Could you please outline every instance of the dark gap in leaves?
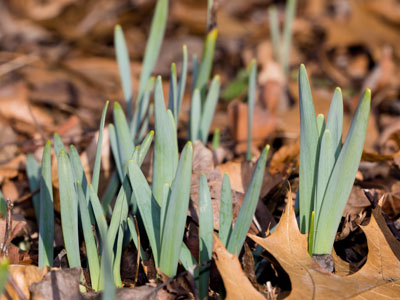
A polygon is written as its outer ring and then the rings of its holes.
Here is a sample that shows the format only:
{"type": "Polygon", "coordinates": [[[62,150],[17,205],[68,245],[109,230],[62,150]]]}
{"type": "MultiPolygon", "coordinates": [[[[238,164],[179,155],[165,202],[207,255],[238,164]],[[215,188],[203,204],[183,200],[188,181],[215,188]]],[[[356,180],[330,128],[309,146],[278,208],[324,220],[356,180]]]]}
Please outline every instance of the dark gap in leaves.
{"type": "Polygon", "coordinates": [[[258,284],[265,285],[269,281],[273,287],[277,288],[277,291],[279,295],[280,299],[284,298],[288,296],[292,288],[291,283],[289,276],[276,259],[271,254],[266,251],[263,251],[260,256],[255,258],[255,271],[257,278],[258,284]]]}
{"type": "Polygon", "coordinates": [[[366,237],[364,233],[359,226],[355,231],[350,232],[350,233],[345,239],[338,241],[334,243],[334,248],[338,256],[342,259],[350,264],[350,272],[354,273],[361,269],[361,268],[365,263],[367,259],[368,251],[367,241],[366,237]]]}

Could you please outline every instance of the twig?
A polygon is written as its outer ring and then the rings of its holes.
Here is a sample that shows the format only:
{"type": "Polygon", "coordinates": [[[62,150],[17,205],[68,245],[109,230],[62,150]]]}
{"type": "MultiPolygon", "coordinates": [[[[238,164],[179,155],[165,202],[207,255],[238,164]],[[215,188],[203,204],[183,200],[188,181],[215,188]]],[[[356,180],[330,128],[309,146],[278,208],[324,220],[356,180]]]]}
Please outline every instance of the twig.
{"type": "Polygon", "coordinates": [[[27,65],[39,60],[39,57],[35,55],[31,54],[32,55],[23,55],[16,58],[8,62],[1,65],[0,66],[0,77],[27,65]]]}
{"type": "Polygon", "coordinates": [[[41,190],[38,188],[33,191],[22,196],[16,200],[14,201],[17,203],[19,203],[25,201],[29,199],[34,195],[38,193],[41,190]]]}
{"type": "Polygon", "coordinates": [[[14,280],[11,274],[9,274],[8,281],[21,300],[27,300],[27,299],[23,293],[20,288],[14,280]]]}
{"type": "MultiPolygon", "coordinates": [[[[382,216],[383,216],[385,221],[391,232],[398,241],[400,241],[400,234],[399,230],[396,227],[393,221],[393,220],[390,219],[387,214],[382,211],[381,210],[382,216]]],[[[365,189],[363,190],[365,195],[370,202],[373,209],[377,208],[376,207],[380,201],[376,196],[376,194],[373,195],[368,189],[365,189]]],[[[383,199],[384,196],[383,195],[381,199],[383,199]]]]}
{"type": "MultiPolygon", "coordinates": [[[[156,293],[163,288],[178,278],[181,277],[188,275],[192,276],[194,279],[194,270],[195,270],[203,266],[205,266],[211,263],[212,260],[208,260],[206,261],[202,262],[204,263],[194,265],[187,270],[184,271],[170,278],[158,286],[148,294],[148,296],[153,295],[151,294],[156,293]]],[[[196,289],[197,288],[193,287],[195,291],[195,292],[194,294],[197,299],[196,295],[196,289]]]]}
{"type": "Polygon", "coordinates": [[[10,241],[11,237],[12,225],[12,216],[13,206],[14,206],[10,199],[7,199],[6,204],[7,204],[6,221],[6,226],[5,231],[3,244],[1,249],[0,256],[3,256],[8,254],[8,248],[10,241]]]}
{"type": "Polygon", "coordinates": [[[135,224],[137,235],[138,241],[137,258],[137,263],[135,276],[134,280],[134,284],[136,285],[138,278],[139,269],[140,263],[141,245],[140,234],[139,228],[136,216],[133,216],[133,217],[135,224]]]}

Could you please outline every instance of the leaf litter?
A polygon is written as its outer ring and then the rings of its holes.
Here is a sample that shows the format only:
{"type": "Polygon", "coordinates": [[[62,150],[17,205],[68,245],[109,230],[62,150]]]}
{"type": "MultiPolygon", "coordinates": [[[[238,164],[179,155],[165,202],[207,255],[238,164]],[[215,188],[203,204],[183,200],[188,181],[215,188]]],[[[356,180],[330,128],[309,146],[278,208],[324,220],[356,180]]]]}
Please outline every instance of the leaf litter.
{"type": "MultiPolygon", "coordinates": [[[[232,299],[265,297],[320,298],[396,298],[399,293],[399,246],[386,224],[399,231],[400,200],[398,182],[400,144],[399,131],[399,67],[398,28],[399,4],[392,0],[376,1],[335,1],[331,4],[316,0],[302,4],[293,26],[293,48],[289,59],[293,71],[300,62],[306,62],[312,78],[318,111],[326,112],[330,99],[330,92],[337,83],[345,89],[345,112],[352,112],[357,104],[359,91],[369,86],[373,91],[373,106],[374,110],[359,175],[343,215],[343,221],[337,236],[335,260],[336,274],[327,274],[305,252],[306,237],[298,233],[292,206],[288,203],[283,214],[287,181],[296,192],[298,165],[298,103],[297,84],[294,73],[285,79],[274,61],[266,17],[270,4],[258,0],[242,1],[220,1],[218,24],[220,34],[215,59],[215,73],[220,73],[223,88],[256,56],[259,61],[260,74],[253,133],[253,156],[258,157],[259,147],[269,142],[273,148],[256,213],[256,221],[250,227],[251,238],[268,250],[271,265],[278,264],[289,274],[291,288],[279,292],[280,282],[285,280],[276,266],[275,275],[257,284],[265,286],[260,294],[247,278],[255,275],[247,271],[250,258],[242,255],[238,258],[228,253],[217,240],[214,244],[214,257],[218,270],[212,270],[211,299],[220,297],[220,273],[225,285],[227,297],[232,299]],[[373,210],[369,224],[364,226],[372,211],[361,190],[367,188],[384,200],[382,206],[373,210]],[[253,236],[261,236],[279,222],[274,232],[265,238],[253,236]],[[381,209],[388,217],[383,220],[381,209]],[[243,273],[240,260],[245,267],[243,273]]],[[[32,151],[39,159],[45,141],[54,131],[63,132],[62,138],[66,144],[74,142],[82,155],[85,172],[93,165],[95,137],[103,99],[123,99],[111,41],[113,25],[120,23],[124,26],[130,51],[133,86],[137,86],[146,37],[150,2],[145,0],[124,0],[119,2],[61,0],[47,3],[35,1],[5,1],[0,4],[0,34],[2,38],[0,45],[0,125],[9,135],[1,148],[0,183],[3,194],[15,202],[15,215],[13,228],[22,220],[23,227],[12,239],[9,250],[11,263],[32,264],[24,267],[10,266],[25,275],[14,275],[25,279],[17,282],[21,292],[35,299],[32,282],[41,280],[43,275],[37,268],[37,230],[25,173],[25,154],[32,151]]],[[[198,168],[194,168],[192,176],[191,203],[185,242],[195,256],[198,246],[198,178],[202,171],[206,175],[211,191],[215,231],[219,228],[219,204],[221,180],[225,172],[230,175],[234,197],[234,219],[238,213],[255,164],[243,161],[247,125],[247,107],[243,95],[235,97],[231,103],[219,103],[212,130],[221,129],[221,146],[225,155],[218,156],[217,151],[199,147],[198,168]]],[[[170,62],[180,58],[180,44],[187,43],[190,55],[201,49],[206,20],[206,6],[189,0],[174,2],[171,8],[171,25],[163,46],[164,51],[155,72],[168,77],[170,62]]],[[[151,293],[160,282],[155,274],[154,264],[150,260],[141,262],[138,269],[144,286],[118,290],[118,298],[151,293]]],[[[55,248],[58,265],[67,266],[57,214],[55,248]]],[[[113,163],[109,152],[103,151],[101,180],[108,181],[112,177],[113,163]]],[[[136,268],[128,268],[122,275],[125,286],[131,286],[136,268]]],[[[157,297],[164,299],[176,297],[174,288],[158,290],[157,297]]],[[[186,94],[182,106],[182,113],[189,111],[190,95],[186,94]]],[[[195,294],[182,278],[178,285],[186,286],[186,298],[195,294]]],[[[178,136],[186,138],[186,126],[179,125],[178,136]]],[[[57,196],[58,179],[55,167],[52,178],[57,196]]],[[[123,253],[123,260],[138,253],[123,253]]],[[[59,213],[59,202],[56,195],[55,210],[59,213]]],[[[151,170],[151,158],[147,158],[147,169],[151,170]]],[[[248,239],[250,251],[256,246],[248,239]]],[[[94,294],[94,299],[100,298],[102,294],[94,294]]],[[[350,119],[345,117],[345,128],[350,119]]],[[[81,247],[81,255],[87,251],[81,247]]]]}
{"type": "Polygon", "coordinates": [[[330,273],[321,267],[310,256],[307,251],[307,236],[300,233],[293,208],[293,200],[289,191],[287,206],[274,232],[264,239],[250,234],[251,239],[260,245],[274,256],[290,277],[292,289],[287,299],[320,299],[324,298],[335,299],[368,299],[372,297],[397,297],[400,293],[400,242],[395,239],[389,230],[383,217],[381,207],[377,206],[373,211],[369,224],[361,228],[366,234],[368,245],[368,254],[366,263],[357,273],[346,276],[340,276],[330,273]]]}

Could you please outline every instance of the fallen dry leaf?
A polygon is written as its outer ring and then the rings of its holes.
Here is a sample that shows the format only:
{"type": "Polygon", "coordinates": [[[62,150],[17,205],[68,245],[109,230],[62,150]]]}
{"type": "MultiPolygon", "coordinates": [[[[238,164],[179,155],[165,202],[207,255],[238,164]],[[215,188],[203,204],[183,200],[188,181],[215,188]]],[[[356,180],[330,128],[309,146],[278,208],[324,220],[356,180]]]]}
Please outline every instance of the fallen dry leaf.
{"type": "Polygon", "coordinates": [[[31,296],[31,300],[43,300],[47,299],[50,300],[63,299],[67,300],[80,299],[82,298],[80,292],[79,285],[81,272],[81,268],[74,268],[70,269],[53,270],[46,274],[40,282],[34,282],[30,288],[31,296]]]}
{"type": "Polygon", "coordinates": [[[372,53],[375,57],[380,50],[381,45],[387,44],[392,45],[396,55],[399,55],[400,51],[398,47],[396,47],[400,41],[397,28],[383,19],[379,13],[375,12],[369,7],[368,2],[375,2],[373,1],[364,1],[354,0],[349,1],[350,9],[350,15],[347,17],[340,20],[328,18],[323,19],[322,22],[327,31],[327,37],[326,44],[329,48],[359,44],[365,45],[372,49],[372,53]]]}
{"type": "MultiPolygon", "coordinates": [[[[193,161],[193,170],[191,186],[190,216],[198,223],[198,214],[199,210],[198,205],[200,174],[204,173],[205,174],[210,191],[211,201],[213,212],[214,229],[219,230],[219,224],[220,200],[221,187],[223,178],[219,169],[214,168],[213,153],[199,141],[194,142],[193,161]]],[[[234,215],[237,216],[241,202],[240,196],[233,192],[233,200],[232,198],[234,215]]]]}
{"type": "Polygon", "coordinates": [[[214,239],[213,253],[215,262],[223,280],[226,292],[227,293],[226,298],[227,300],[232,299],[230,300],[247,299],[258,300],[265,299],[262,294],[257,291],[250,282],[243,271],[239,262],[238,257],[232,254],[227,251],[222,243],[215,234],[214,239]]]}
{"type": "Polygon", "coordinates": [[[295,143],[291,144],[282,146],[279,150],[274,153],[271,159],[270,164],[270,168],[269,170],[271,174],[274,174],[282,172],[285,173],[290,173],[291,170],[298,167],[299,161],[300,146],[300,142],[298,139],[295,143]]]}
{"type": "Polygon", "coordinates": [[[9,124],[1,119],[0,120],[0,131],[2,134],[0,152],[0,164],[5,163],[12,159],[13,158],[17,155],[17,151],[18,149],[16,145],[17,137],[17,135],[9,125],[9,124]]]}
{"type": "Polygon", "coordinates": [[[65,7],[71,4],[77,0],[60,0],[48,2],[44,2],[28,0],[18,1],[10,1],[10,4],[14,10],[18,11],[20,14],[24,14],[28,17],[34,20],[39,21],[47,19],[53,18],[59,15],[65,7]]]}
{"type": "MultiPolygon", "coordinates": [[[[234,161],[230,161],[224,164],[218,165],[215,167],[223,174],[227,173],[229,176],[232,190],[240,193],[245,194],[251,181],[252,175],[256,164],[252,162],[246,162],[248,161],[240,162],[234,161]]],[[[282,176],[280,173],[271,175],[269,172],[265,172],[265,173],[260,194],[260,198],[264,198],[273,187],[282,182],[282,176]]]]}
{"type": "Polygon", "coordinates": [[[371,206],[371,202],[366,197],[362,188],[358,186],[353,186],[347,203],[343,212],[344,221],[342,227],[341,232],[336,235],[336,241],[345,239],[350,233],[357,229],[359,225],[363,222],[367,214],[366,209],[371,206]]]}
{"type": "MultiPolygon", "coordinates": [[[[15,283],[26,298],[26,299],[30,299],[30,293],[29,288],[34,282],[39,282],[48,271],[45,267],[42,271],[39,267],[31,265],[9,265],[9,273],[15,283]]],[[[5,288],[6,292],[9,296],[9,298],[5,297],[5,294],[1,295],[1,300],[12,299],[20,299],[17,293],[9,282],[5,288]]]]}
{"type": "Polygon", "coordinates": [[[40,128],[44,128],[48,130],[53,130],[53,119],[43,110],[39,107],[30,103],[28,99],[28,90],[25,84],[18,82],[20,83],[11,84],[1,87],[0,92],[0,103],[1,107],[0,112],[0,116],[9,121],[12,125],[20,130],[29,133],[33,138],[40,128]]]}
{"type": "Polygon", "coordinates": [[[307,251],[307,237],[299,232],[295,216],[291,194],[289,192],[287,207],[274,233],[265,239],[252,235],[251,238],[274,256],[290,277],[292,289],[288,299],[381,299],[385,298],[392,299],[400,295],[400,245],[390,232],[381,214],[381,207],[375,208],[369,224],[363,228],[368,240],[368,256],[366,264],[357,273],[344,277],[332,274],[321,268],[309,255],[307,251]]]}
{"type": "MultiPolygon", "coordinates": [[[[116,291],[116,295],[118,300],[145,299],[148,300],[172,300],[177,298],[176,295],[168,293],[169,292],[163,289],[156,290],[156,287],[149,285],[146,285],[133,288],[118,288],[116,291]]],[[[88,300],[102,300],[102,291],[97,292],[90,292],[81,294],[83,299],[88,300]]]]}
{"type": "MultiPolygon", "coordinates": [[[[10,241],[16,237],[20,236],[27,232],[28,230],[27,226],[27,222],[26,220],[21,214],[13,213],[12,220],[12,229],[10,233],[11,234],[10,239],[10,241]]],[[[2,244],[3,243],[6,225],[6,221],[5,218],[1,218],[0,221],[0,244],[2,244]]]]}

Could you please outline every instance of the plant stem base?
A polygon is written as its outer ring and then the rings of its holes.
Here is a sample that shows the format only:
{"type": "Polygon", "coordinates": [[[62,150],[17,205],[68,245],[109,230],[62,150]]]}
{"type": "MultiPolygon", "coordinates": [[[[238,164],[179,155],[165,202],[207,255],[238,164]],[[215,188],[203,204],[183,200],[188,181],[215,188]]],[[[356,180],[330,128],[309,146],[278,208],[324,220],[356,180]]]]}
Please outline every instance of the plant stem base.
{"type": "Polygon", "coordinates": [[[325,269],[332,273],[335,271],[333,258],[332,257],[330,254],[313,254],[312,256],[315,261],[321,266],[325,269]]]}

